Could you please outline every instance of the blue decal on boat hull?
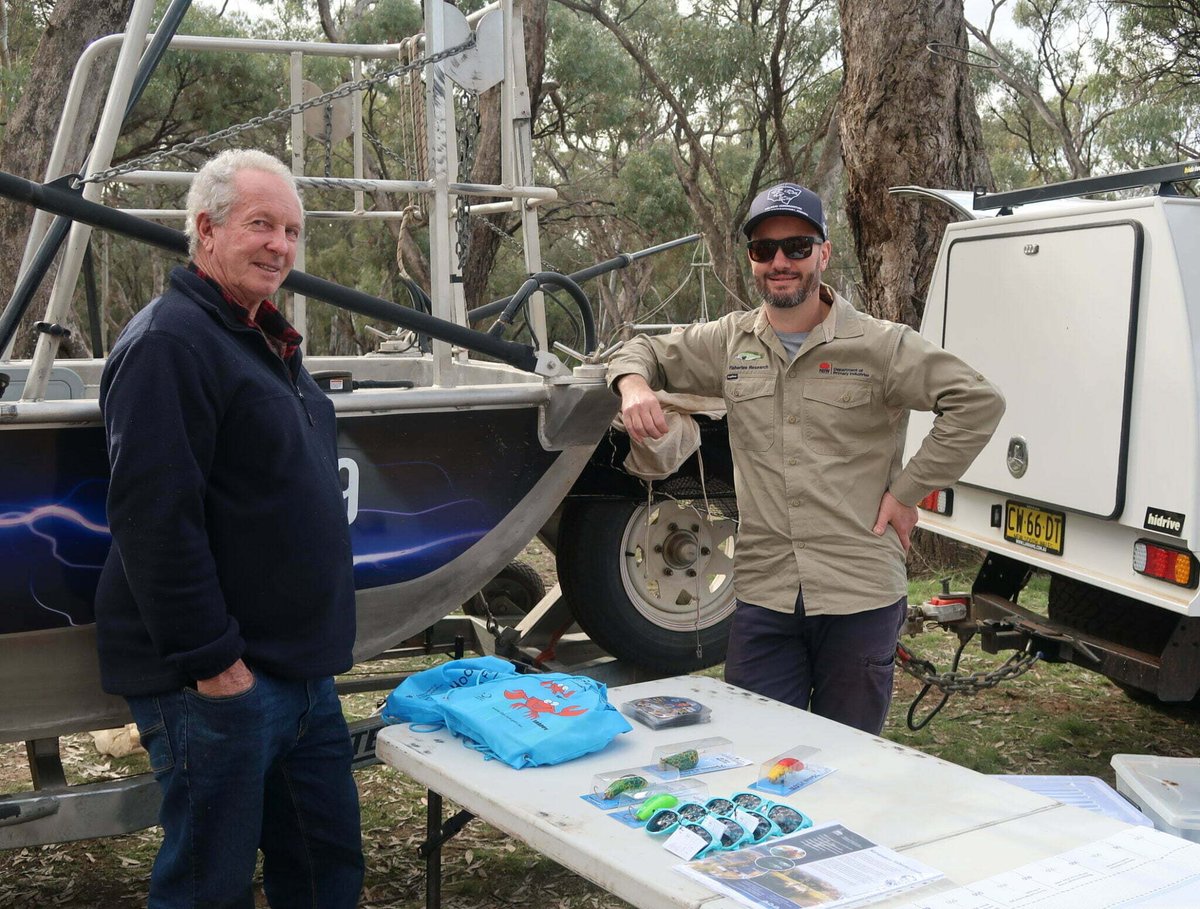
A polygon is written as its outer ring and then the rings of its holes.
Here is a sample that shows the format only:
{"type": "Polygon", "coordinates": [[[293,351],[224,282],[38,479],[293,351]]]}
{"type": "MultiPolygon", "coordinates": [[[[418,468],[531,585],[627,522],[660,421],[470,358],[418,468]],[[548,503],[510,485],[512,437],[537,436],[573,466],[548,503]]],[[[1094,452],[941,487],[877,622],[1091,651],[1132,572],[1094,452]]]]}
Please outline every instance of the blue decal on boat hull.
{"type": "MultiPolygon", "coordinates": [[[[339,420],[339,458],[351,524],[356,588],[362,590],[392,585],[423,576],[452,562],[495,527],[527,494],[558,456],[538,443],[536,408],[346,416],[339,420]]],[[[99,574],[111,542],[104,511],[108,472],[102,429],[86,428],[8,429],[0,433],[0,590],[0,634],[88,624],[94,620],[92,601],[99,574]]]]}

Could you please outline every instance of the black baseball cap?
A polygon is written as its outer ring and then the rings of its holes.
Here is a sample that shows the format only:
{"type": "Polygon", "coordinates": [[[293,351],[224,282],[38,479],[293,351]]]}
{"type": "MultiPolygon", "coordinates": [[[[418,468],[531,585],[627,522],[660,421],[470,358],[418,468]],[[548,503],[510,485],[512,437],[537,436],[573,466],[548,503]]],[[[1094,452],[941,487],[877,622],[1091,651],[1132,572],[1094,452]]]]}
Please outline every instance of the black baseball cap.
{"type": "Polygon", "coordinates": [[[827,238],[826,225],[822,202],[818,196],[809,189],[793,183],[780,183],[759,194],[751,204],[748,218],[743,227],[744,234],[749,238],[754,228],[765,219],[776,216],[789,216],[801,218],[817,229],[823,242],[827,238]]]}

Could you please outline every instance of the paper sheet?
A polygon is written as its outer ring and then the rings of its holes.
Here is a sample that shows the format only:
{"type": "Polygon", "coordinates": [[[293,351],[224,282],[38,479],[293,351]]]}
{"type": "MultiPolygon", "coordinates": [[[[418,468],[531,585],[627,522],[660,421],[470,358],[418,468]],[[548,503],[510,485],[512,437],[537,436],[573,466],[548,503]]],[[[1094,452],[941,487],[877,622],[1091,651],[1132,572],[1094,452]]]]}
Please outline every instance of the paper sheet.
{"type": "Polygon", "coordinates": [[[1124,830],[1107,838],[963,887],[907,903],[902,909],[1058,909],[1066,905],[1091,909],[1172,909],[1200,905],[1200,845],[1150,828],[1137,827],[1124,830]]]}
{"type": "Polygon", "coordinates": [[[812,907],[835,909],[857,905],[941,878],[943,874],[923,864],[877,845],[841,825],[833,822],[732,852],[717,852],[676,869],[716,891],[755,909],[806,909],[812,907]]]}

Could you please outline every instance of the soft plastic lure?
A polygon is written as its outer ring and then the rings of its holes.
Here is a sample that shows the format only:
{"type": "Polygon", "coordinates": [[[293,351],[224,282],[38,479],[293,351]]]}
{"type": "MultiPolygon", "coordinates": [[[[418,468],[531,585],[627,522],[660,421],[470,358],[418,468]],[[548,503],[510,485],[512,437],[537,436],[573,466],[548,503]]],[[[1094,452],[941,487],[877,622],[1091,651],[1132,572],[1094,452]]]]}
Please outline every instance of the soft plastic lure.
{"type": "Polygon", "coordinates": [[[649,820],[654,813],[662,809],[670,809],[679,804],[678,798],[667,793],[663,793],[647,799],[645,803],[641,805],[635,813],[635,817],[639,820],[645,821],[649,820]]]}

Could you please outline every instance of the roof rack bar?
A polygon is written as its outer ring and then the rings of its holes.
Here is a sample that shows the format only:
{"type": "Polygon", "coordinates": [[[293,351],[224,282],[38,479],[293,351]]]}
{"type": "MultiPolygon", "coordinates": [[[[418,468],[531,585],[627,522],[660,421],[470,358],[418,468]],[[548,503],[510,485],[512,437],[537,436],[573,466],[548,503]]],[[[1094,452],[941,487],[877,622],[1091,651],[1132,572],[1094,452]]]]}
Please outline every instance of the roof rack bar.
{"type": "Polygon", "coordinates": [[[1158,193],[1164,195],[1174,195],[1170,184],[1200,179],[1200,161],[1194,160],[1125,172],[1105,176],[1084,178],[1041,186],[998,193],[988,193],[976,187],[973,203],[974,210],[995,209],[1010,209],[1015,206],[1033,202],[1074,197],[1148,186],[1158,185],[1158,193]]]}

